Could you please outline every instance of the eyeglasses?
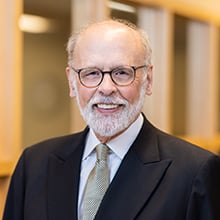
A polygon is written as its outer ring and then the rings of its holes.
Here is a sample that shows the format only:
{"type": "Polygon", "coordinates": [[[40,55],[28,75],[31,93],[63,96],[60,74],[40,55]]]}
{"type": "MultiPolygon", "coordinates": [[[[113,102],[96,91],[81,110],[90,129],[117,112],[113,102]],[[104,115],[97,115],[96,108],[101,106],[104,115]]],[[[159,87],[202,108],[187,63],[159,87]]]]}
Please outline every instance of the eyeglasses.
{"type": "Polygon", "coordinates": [[[104,76],[104,74],[109,74],[112,80],[116,85],[121,86],[127,86],[131,84],[134,80],[136,76],[136,70],[141,68],[145,68],[148,66],[146,65],[142,65],[140,66],[120,66],[115,68],[110,71],[103,71],[100,69],[95,67],[93,68],[86,68],[76,69],[72,67],[71,67],[77,74],[78,72],[79,79],[82,85],[88,88],[93,88],[97,87],[102,83],[104,76]]]}

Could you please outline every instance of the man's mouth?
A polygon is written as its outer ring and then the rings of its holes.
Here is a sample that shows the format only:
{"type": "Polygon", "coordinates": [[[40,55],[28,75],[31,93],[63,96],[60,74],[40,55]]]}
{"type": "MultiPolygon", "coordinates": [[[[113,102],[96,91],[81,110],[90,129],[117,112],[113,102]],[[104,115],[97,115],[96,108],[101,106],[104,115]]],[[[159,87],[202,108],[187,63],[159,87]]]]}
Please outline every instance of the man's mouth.
{"type": "Polygon", "coordinates": [[[96,106],[101,109],[106,109],[106,110],[110,109],[114,109],[119,107],[121,105],[115,104],[107,104],[101,103],[103,104],[97,104],[96,106]]]}
{"type": "Polygon", "coordinates": [[[95,104],[94,106],[99,112],[104,113],[112,113],[117,111],[124,105],[119,104],[107,103],[109,104],[105,103],[97,103],[99,104],[95,104]]]}

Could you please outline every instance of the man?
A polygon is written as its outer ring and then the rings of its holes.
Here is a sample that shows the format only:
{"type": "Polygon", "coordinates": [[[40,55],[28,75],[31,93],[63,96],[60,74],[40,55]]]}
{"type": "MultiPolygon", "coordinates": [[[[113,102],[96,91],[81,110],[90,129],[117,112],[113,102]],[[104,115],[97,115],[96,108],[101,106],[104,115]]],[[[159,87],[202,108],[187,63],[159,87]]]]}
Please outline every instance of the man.
{"type": "MultiPolygon", "coordinates": [[[[98,220],[192,220],[220,220],[220,161],[219,157],[170,135],[163,133],[152,125],[141,112],[145,95],[152,95],[152,76],[151,51],[148,41],[143,32],[130,24],[126,24],[120,21],[109,20],[90,25],[76,36],[70,38],[67,46],[69,58],[68,65],[66,69],[71,97],[76,97],[80,111],[88,126],[85,130],[79,133],[42,142],[25,150],[20,159],[12,178],[8,196],[3,220],[76,220],[93,219],[93,217],[87,217],[87,211],[98,220]],[[96,160],[95,146],[100,143],[108,145],[102,145],[101,149],[108,149],[107,162],[103,162],[102,171],[108,169],[105,173],[109,175],[109,186],[103,190],[101,199],[97,193],[97,185],[91,187],[91,181],[90,176],[94,176],[93,168],[99,163],[101,159],[96,160]],[[98,196],[98,205],[94,201],[93,208],[87,208],[93,202],[87,200],[89,196],[91,200],[98,196]],[[87,188],[90,193],[88,197],[87,188]]],[[[101,183],[106,181],[103,173],[101,183]]],[[[98,177],[95,181],[99,181],[98,177]]]]}

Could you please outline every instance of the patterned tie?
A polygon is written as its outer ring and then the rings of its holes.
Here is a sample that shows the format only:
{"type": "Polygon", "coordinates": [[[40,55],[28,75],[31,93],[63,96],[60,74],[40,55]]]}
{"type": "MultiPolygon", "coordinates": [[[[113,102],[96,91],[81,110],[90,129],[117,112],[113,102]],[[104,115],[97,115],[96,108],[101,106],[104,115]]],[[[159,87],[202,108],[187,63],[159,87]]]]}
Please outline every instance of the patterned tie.
{"type": "Polygon", "coordinates": [[[95,167],[94,167],[89,176],[87,182],[84,198],[83,211],[82,216],[83,216],[82,220],[90,220],[94,219],[95,216],[102,199],[109,184],[109,171],[107,163],[108,147],[104,144],[100,144],[96,146],[96,155],[97,159],[95,167]]]}

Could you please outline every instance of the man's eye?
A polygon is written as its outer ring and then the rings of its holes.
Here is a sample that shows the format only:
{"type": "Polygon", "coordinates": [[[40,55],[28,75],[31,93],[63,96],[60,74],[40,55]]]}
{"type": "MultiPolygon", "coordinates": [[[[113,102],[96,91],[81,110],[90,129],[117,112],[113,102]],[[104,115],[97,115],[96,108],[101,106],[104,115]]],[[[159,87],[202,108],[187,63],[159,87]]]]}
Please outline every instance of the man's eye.
{"type": "Polygon", "coordinates": [[[118,70],[114,72],[115,77],[116,76],[120,76],[118,77],[123,76],[127,76],[131,74],[127,71],[125,70],[118,70]]]}
{"type": "Polygon", "coordinates": [[[101,75],[100,71],[88,71],[84,73],[83,76],[86,77],[96,77],[101,75]]]}
{"type": "Polygon", "coordinates": [[[90,72],[89,75],[100,75],[100,72],[98,71],[92,71],[94,72],[90,72]]]}
{"type": "Polygon", "coordinates": [[[120,78],[124,77],[123,78],[125,77],[127,77],[125,78],[130,77],[131,73],[129,71],[125,70],[118,70],[116,71],[112,74],[116,77],[120,78]]]}

